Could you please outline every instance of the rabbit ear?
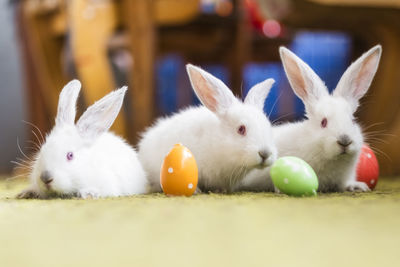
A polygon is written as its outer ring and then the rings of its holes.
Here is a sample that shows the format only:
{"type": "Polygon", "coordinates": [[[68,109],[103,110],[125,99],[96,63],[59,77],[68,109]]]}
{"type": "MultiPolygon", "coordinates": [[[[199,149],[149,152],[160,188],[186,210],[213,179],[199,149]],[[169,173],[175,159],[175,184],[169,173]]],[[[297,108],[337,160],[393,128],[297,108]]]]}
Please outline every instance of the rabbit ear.
{"type": "Polygon", "coordinates": [[[73,125],[75,121],[76,109],[76,103],[81,87],[81,83],[77,80],[72,80],[66,85],[65,85],[60,94],[56,119],[56,124],[58,125],[64,123],[73,125]]]}
{"type": "Polygon", "coordinates": [[[377,45],[364,54],[353,63],[345,72],[339,82],[334,92],[334,96],[341,96],[348,100],[351,103],[354,113],[357,108],[359,99],[363,97],[367,91],[374,77],[378,67],[382,51],[382,47],[379,45],[377,45]]]}
{"type": "Polygon", "coordinates": [[[290,84],[297,96],[302,99],[305,104],[310,106],[314,102],[321,98],[323,96],[329,94],[323,82],[313,70],[303,61],[292,52],[284,47],[280,47],[280,56],[287,76],[290,84]]]}
{"type": "Polygon", "coordinates": [[[244,101],[245,104],[247,104],[255,106],[260,109],[263,110],[265,101],[270,91],[272,86],[275,82],[275,80],[273,79],[268,79],[255,85],[250,89],[244,101]]]}
{"type": "Polygon", "coordinates": [[[126,85],[120,89],[112,92],[107,95],[98,101],[88,108],[80,118],[77,123],[77,128],[81,135],[88,138],[92,139],[105,132],[110,128],[117,116],[121,108],[123,101],[127,89],[126,85]]]}
{"type": "Polygon", "coordinates": [[[192,86],[196,94],[204,106],[206,106],[210,110],[217,113],[223,112],[231,106],[237,100],[234,96],[230,89],[220,80],[207,72],[197,67],[190,64],[186,65],[187,70],[190,80],[192,86]]]}

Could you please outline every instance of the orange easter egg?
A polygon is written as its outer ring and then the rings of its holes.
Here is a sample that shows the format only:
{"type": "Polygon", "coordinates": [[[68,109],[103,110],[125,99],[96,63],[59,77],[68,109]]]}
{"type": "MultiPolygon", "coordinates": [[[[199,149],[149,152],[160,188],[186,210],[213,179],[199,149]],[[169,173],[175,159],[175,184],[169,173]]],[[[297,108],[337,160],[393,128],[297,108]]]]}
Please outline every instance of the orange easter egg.
{"type": "Polygon", "coordinates": [[[181,144],[175,144],[174,146],[167,155],[164,159],[161,169],[160,176],[160,180],[161,186],[165,194],[170,195],[174,195],[178,196],[182,195],[187,196],[191,196],[195,191],[197,186],[198,180],[198,170],[195,158],[194,157],[190,150],[181,144]]]}

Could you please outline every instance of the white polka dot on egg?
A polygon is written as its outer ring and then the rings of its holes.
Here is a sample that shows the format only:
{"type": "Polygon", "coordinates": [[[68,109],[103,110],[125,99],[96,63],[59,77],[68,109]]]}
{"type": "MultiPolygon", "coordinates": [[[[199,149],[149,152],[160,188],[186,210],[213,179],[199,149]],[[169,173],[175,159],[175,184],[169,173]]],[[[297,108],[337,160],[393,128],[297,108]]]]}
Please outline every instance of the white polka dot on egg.
{"type": "Polygon", "coordinates": [[[191,183],[189,183],[188,186],[189,189],[192,189],[193,188],[193,184],[191,183]]]}
{"type": "Polygon", "coordinates": [[[171,167],[169,167],[168,170],[169,173],[173,173],[173,168],[171,167]]]}
{"type": "Polygon", "coordinates": [[[286,184],[290,183],[289,182],[288,178],[284,178],[284,183],[286,184]]]}
{"type": "Polygon", "coordinates": [[[372,157],[370,153],[368,153],[367,156],[369,158],[371,158],[372,157]]]}
{"type": "Polygon", "coordinates": [[[375,182],[375,180],[373,179],[369,182],[372,184],[376,183],[375,182]]]}

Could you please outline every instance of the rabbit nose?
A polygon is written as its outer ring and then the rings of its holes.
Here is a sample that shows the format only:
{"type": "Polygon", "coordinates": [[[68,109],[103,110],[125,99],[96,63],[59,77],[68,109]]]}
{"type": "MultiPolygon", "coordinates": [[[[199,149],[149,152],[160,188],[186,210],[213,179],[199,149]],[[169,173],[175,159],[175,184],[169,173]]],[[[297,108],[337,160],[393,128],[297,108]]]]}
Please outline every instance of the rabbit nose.
{"type": "Polygon", "coordinates": [[[338,138],[337,142],[340,146],[344,147],[344,148],[348,146],[352,143],[352,141],[348,135],[342,135],[338,138]]]}
{"type": "Polygon", "coordinates": [[[53,180],[53,178],[51,178],[50,173],[48,171],[44,171],[40,176],[40,178],[44,184],[48,184],[52,182],[53,180]]]}
{"type": "Polygon", "coordinates": [[[268,159],[271,153],[269,151],[265,150],[260,150],[258,153],[260,157],[261,157],[263,162],[267,159],[268,159]]]}

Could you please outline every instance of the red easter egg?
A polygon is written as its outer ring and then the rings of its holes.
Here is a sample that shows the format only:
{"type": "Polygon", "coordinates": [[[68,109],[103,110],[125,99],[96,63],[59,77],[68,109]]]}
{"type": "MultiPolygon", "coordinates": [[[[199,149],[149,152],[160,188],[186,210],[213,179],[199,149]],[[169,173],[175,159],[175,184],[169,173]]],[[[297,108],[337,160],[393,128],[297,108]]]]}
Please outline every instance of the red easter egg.
{"type": "Polygon", "coordinates": [[[374,153],[370,147],[368,145],[364,144],[360,155],[358,164],[357,169],[357,181],[365,182],[369,187],[372,191],[374,189],[377,183],[379,175],[379,167],[377,159],[374,153]]]}

